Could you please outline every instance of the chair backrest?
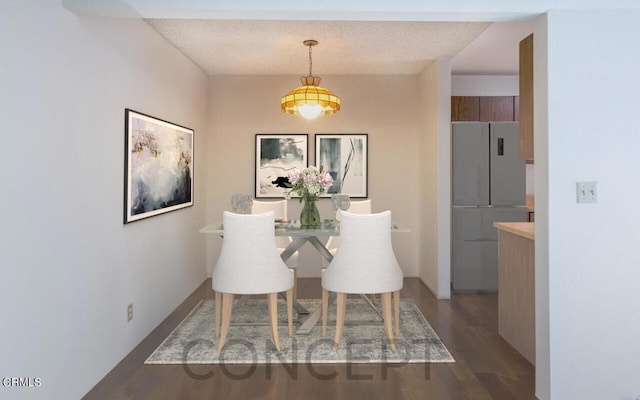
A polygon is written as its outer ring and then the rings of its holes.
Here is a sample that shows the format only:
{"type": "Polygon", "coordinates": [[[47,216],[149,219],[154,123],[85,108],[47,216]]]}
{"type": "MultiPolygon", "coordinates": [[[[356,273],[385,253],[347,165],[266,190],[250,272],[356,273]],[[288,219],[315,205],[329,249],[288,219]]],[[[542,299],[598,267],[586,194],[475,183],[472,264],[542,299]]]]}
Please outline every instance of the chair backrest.
{"type": "MultiPolygon", "coordinates": [[[[362,214],[367,214],[372,212],[372,203],[370,198],[365,200],[357,201],[350,201],[350,205],[347,212],[362,214]]],[[[340,210],[337,211],[336,218],[338,220],[340,220],[340,210]]]]}
{"type": "MultiPolygon", "coordinates": [[[[372,212],[372,203],[371,199],[367,199],[360,201],[351,201],[349,207],[348,212],[362,214],[368,214],[372,212]]],[[[326,247],[331,250],[332,249],[337,249],[340,240],[338,236],[331,236],[326,243],[326,247]]],[[[336,220],[340,220],[340,211],[339,209],[336,215],[336,220]]]]}
{"type": "Polygon", "coordinates": [[[258,214],[237,214],[225,211],[223,215],[223,240],[221,252],[216,265],[212,273],[212,286],[214,290],[223,293],[246,294],[261,294],[286,291],[294,286],[293,274],[282,260],[275,246],[274,225],[273,212],[258,214]]]}
{"type": "Polygon", "coordinates": [[[259,201],[254,199],[252,207],[252,214],[259,214],[268,212],[273,211],[275,220],[288,220],[287,209],[287,200],[265,201],[259,201]]]}
{"type": "MultiPolygon", "coordinates": [[[[283,221],[288,220],[287,205],[287,200],[265,201],[259,201],[254,199],[252,207],[252,214],[256,214],[265,213],[271,211],[274,213],[274,219],[283,221]]],[[[280,248],[285,248],[292,240],[289,236],[280,236],[276,237],[276,246],[280,248]]]]}
{"type": "Polygon", "coordinates": [[[342,219],[340,225],[341,235],[340,247],[335,256],[323,274],[323,287],[335,292],[364,294],[392,292],[401,289],[403,285],[403,273],[398,263],[393,250],[391,240],[391,211],[386,211],[374,214],[357,214],[340,210],[342,219]]]}

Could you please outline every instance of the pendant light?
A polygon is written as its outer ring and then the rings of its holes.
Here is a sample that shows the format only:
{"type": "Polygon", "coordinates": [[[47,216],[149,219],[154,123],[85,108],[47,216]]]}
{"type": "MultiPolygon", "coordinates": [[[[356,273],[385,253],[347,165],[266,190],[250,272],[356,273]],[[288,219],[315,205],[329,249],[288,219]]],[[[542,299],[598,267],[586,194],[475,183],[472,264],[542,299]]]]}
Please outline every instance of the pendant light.
{"type": "Polygon", "coordinates": [[[319,76],[312,76],[312,47],[319,43],[315,40],[306,40],[302,43],[309,48],[309,75],[300,78],[302,85],[290,91],[281,98],[281,111],[293,115],[300,115],[304,118],[309,119],[313,119],[323,114],[328,115],[336,113],[340,110],[340,98],[327,89],[318,86],[321,80],[319,76]]]}

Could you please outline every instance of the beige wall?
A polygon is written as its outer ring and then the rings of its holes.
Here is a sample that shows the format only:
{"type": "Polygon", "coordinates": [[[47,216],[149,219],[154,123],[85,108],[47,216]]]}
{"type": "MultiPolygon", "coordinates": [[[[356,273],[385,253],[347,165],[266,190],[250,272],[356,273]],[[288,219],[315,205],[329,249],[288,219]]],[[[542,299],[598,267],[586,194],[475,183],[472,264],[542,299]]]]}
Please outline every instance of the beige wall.
{"type": "MultiPolygon", "coordinates": [[[[230,196],[237,192],[253,194],[255,161],[255,133],[309,133],[309,162],[314,163],[314,133],[367,133],[369,137],[369,198],[373,199],[373,211],[391,210],[395,221],[409,227],[412,232],[394,234],[393,243],[397,256],[406,276],[418,277],[419,263],[419,201],[420,117],[418,78],[414,76],[326,76],[321,84],[338,94],[342,100],[341,112],[332,116],[310,121],[280,113],[280,96],[299,84],[298,76],[216,76],[209,79],[210,106],[209,111],[209,135],[206,152],[207,184],[207,223],[220,220],[223,211],[230,208],[230,196]]],[[[300,276],[319,276],[320,258],[311,246],[305,246],[302,250],[300,276]]],[[[217,237],[207,237],[207,268],[210,273],[219,253],[221,239],[217,237]]],[[[319,206],[322,218],[330,218],[331,210],[329,199],[320,199],[319,206]]],[[[301,207],[297,200],[290,200],[289,207],[290,217],[297,217],[301,207]]]]}

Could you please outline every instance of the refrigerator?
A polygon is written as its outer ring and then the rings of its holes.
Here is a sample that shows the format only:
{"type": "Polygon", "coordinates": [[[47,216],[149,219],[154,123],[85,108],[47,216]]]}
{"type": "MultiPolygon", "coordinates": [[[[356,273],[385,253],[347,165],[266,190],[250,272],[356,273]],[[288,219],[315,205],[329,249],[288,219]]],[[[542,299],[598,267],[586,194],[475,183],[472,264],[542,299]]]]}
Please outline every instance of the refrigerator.
{"type": "Polygon", "coordinates": [[[519,158],[519,126],[517,122],[453,122],[452,127],[452,286],[454,292],[496,292],[498,288],[498,232],[492,223],[510,221],[525,222],[529,219],[525,205],[526,191],[526,170],[525,161],[519,158]]]}

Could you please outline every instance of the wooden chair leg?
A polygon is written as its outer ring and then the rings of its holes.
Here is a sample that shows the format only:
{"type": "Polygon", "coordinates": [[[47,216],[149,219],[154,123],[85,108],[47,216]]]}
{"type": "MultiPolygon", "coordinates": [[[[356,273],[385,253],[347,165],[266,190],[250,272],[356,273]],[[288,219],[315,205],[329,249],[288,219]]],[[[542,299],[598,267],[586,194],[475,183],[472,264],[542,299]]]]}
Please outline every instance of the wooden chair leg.
{"type": "Polygon", "coordinates": [[[382,293],[381,297],[383,312],[383,316],[386,333],[390,343],[391,350],[394,352],[396,351],[393,335],[392,321],[391,306],[391,292],[382,293]]]}
{"type": "Polygon", "coordinates": [[[219,339],[220,333],[220,316],[222,304],[222,294],[219,292],[215,292],[215,334],[219,339]]]}
{"type": "Polygon", "coordinates": [[[294,278],[293,296],[294,299],[297,299],[297,268],[293,268],[294,278]]]}
{"type": "Polygon", "coordinates": [[[347,293],[337,293],[337,304],[336,327],[336,331],[334,341],[334,346],[333,350],[336,351],[339,345],[341,339],[344,323],[346,311],[346,301],[347,293]]]}
{"type": "Polygon", "coordinates": [[[220,352],[224,346],[230,323],[232,308],[233,310],[234,294],[223,293],[223,297],[222,301],[223,305],[222,314],[222,324],[220,337],[219,341],[218,352],[220,352]]]}
{"type": "Polygon", "coordinates": [[[289,336],[293,336],[293,307],[294,289],[291,289],[286,292],[287,312],[288,324],[289,336]]]}
{"type": "Polygon", "coordinates": [[[328,303],[329,291],[323,288],[322,291],[322,337],[326,336],[327,319],[328,311],[328,303]]]}
{"type": "Polygon", "coordinates": [[[400,322],[399,324],[400,316],[400,292],[399,290],[394,292],[394,303],[395,325],[395,335],[396,337],[400,335],[400,322]]]}
{"type": "Polygon", "coordinates": [[[268,296],[268,302],[269,314],[271,325],[272,334],[275,346],[277,351],[280,351],[280,346],[278,332],[277,309],[277,299],[278,293],[269,293],[268,296]]]}

